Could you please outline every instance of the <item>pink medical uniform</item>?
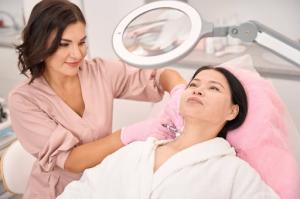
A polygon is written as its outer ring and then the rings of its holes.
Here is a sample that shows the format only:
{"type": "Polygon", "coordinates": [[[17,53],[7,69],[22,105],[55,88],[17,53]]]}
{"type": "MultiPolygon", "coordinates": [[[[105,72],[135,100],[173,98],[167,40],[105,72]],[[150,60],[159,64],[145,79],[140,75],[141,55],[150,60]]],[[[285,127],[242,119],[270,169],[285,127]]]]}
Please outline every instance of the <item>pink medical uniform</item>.
{"type": "Polygon", "coordinates": [[[9,96],[9,106],[13,129],[24,148],[30,153],[38,159],[34,164],[24,197],[24,199],[52,199],[62,192],[65,187],[69,182],[80,179],[81,173],[72,173],[64,170],[64,165],[65,161],[73,147],[86,143],[91,142],[104,137],[111,133],[112,129],[112,119],[113,99],[118,98],[157,102],[162,99],[163,92],[159,85],[159,77],[162,70],[143,70],[131,67],[119,61],[109,61],[98,58],[92,60],[84,61],[79,72],[82,94],[85,105],[85,109],[82,117],[75,112],[59,97],[54,92],[43,77],[38,78],[31,84],[24,82],[13,90],[9,96]]]}

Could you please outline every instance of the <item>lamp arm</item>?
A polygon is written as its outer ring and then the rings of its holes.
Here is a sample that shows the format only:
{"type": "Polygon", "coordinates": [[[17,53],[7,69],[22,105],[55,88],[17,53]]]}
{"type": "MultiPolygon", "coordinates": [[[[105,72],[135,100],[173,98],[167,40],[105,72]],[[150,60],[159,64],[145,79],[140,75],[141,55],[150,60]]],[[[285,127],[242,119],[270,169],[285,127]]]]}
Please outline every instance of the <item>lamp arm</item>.
{"type": "Polygon", "coordinates": [[[231,27],[228,26],[224,27],[214,27],[214,24],[203,20],[202,21],[201,33],[200,38],[209,37],[225,37],[229,35],[229,31],[231,27]]]}
{"type": "Polygon", "coordinates": [[[290,62],[300,67],[300,44],[275,31],[268,27],[258,22],[254,21],[249,21],[237,26],[226,27],[214,28],[212,36],[218,35],[225,36],[225,29],[228,28],[227,33],[231,36],[235,38],[239,38],[241,40],[245,42],[254,42],[285,59],[290,62]],[[223,32],[223,35],[219,34],[223,32]]]}

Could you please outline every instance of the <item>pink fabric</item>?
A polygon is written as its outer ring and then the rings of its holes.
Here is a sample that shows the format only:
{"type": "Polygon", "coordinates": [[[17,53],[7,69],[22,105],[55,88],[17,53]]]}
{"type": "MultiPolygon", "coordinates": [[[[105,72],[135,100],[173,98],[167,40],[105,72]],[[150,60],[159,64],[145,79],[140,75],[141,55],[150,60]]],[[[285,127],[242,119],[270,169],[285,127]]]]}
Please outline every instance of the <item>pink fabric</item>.
{"type": "Polygon", "coordinates": [[[69,182],[80,178],[81,174],[70,173],[63,170],[64,163],[71,149],[75,146],[84,143],[90,142],[103,137],[111,133],[112,129],[112,111],[114,98],[123,98],[150,101],[159,101],[162,97],[163,91],[158,87],[159,83],[159,77],[161,70],[142,70],[130,67],[120,62],[115,62],[99,59],[93,59],[95,60],[85,61],[81,67],[79,74],[81,85],[82,94],[85,104],[85,109],[82,118],[78,115],[66,104],[58,97],[43,78],[39,78],[29,85],[25,82],[13,90],[9,96],[9,107],[11,115],[12,126],[24,148],[37,158],[32,171],[24,198],[27,199],[53,199],[57,195],[63,191],[63,189],[69,182]]]}
{"type": "Polygon", "coordinates": [[[259,172],[262,178],[279,194],[282,199],[298,199],[300,195],[299,191],[300,189],[299,168],[289,146],[288,139],[288,125],[285,120],[287,112],[285,106],[273,87],[268,81],[253,73],[243,70],[236,70],[230,69],[242,83],[247,93],[249,107],[247,116],[245,121],[241,127],[228,133],[227,139],[235,148],[238,156],[246,161],[259,172]]]}
{"type": "MultiPolygon", "coordinates": [[[[278,193],[282,199],[298,199],[300,195],[299,167],[296,162],[295,158],[289,147],[288,138],[288,127],[285,120],[286,109],[283,103],[270,83],[266,80],[262,78],[257,74],[246,70],[236,70],[228,68],[242,83],[247,93],[249,109],[246,119],[242,126],[228,133],[227,139],[236,150],[237,156],[248,162],[260,174],[264,181],[278,193]]],[[[185,88],[181,85],[174,88],[175,93],[167,104],[164,110],[172,114],[178,110],[180,97],[185,88]]],[[[181,118],[178,113],[177,118],[172,116],[174,123],[181,118]]],[[[177,128],[183,128],[181,123],[177,128]]]]}

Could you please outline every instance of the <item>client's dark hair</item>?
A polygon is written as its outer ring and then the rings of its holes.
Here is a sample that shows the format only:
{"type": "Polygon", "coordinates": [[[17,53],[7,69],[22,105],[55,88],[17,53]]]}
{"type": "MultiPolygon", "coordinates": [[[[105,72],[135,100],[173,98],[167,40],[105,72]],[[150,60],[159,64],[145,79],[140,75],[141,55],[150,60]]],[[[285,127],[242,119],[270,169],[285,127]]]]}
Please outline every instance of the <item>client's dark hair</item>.
{"type": "Polygon", "coordinates": [[[229,85],[230,90],[231,94],[231,100],[233,104],[237,104],[239,107],[239,111],[237,116],[233,120],[226,122],[226,123],[217,136],[217,137],[221,137],[226,138],[228,131],[231,130],[238,128],[244,121],[246,117],[248,109],[248,107],[247,96],[243,86],[239,80],[229,71],[226,69],[221,67],[203,66],[196,70],[190,82],[195,78],[198,73],[204,70],[214,70],[221,73],[226,79],[229,85]]]}
{"type": "Polygon", "coordinates": [[[36,78],[41,76],[45,70],[45,59],[52,55],[58,48],[61,41],[62,35],[67,26],[74,23],[79,22],[86,24],[85,19],[79,7],[72,3],[66,0],[43,0],[34,6],[28,21],[23,31],[22,37],[23,43],[15,47],[18,53],[18,60],[19,58],[18,66],[20,70],[21,74],[28,76],[28,70],[31,77],[29,84],[36,78]],[[53,41],[49,47],[47,47],[47,43],[49,38],[52,33],[56,33],[53,41]]]}

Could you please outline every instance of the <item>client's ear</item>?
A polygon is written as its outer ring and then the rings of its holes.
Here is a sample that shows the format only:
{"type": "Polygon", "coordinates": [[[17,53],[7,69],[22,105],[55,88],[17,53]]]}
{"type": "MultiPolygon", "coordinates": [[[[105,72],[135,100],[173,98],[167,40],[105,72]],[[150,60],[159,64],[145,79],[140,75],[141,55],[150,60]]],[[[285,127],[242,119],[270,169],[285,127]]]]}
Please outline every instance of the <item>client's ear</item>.
{"type": "Polygon", "coordinates": [[[235,119],[239,112],[239,106],[237,104],[233,104],[235,105],[232,105],[229,111],[229,113],[227,117],[227,121],[231,121],[231,120],[235,119]]]}

